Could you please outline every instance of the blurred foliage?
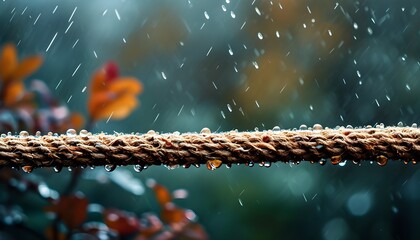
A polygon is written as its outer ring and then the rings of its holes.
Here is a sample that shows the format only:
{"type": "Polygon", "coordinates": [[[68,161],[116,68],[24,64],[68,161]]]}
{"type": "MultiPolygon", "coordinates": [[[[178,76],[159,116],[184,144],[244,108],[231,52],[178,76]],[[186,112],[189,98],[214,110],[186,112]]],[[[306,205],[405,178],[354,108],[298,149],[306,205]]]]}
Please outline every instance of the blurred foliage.
{"type": "MultiPolygon", "coordinates": [[[[70,169],[72,174],[67,186],[61,193],[51,188],[33,172],[30,177],[24,176],[16,169],[2,168],[0,172],[0,180],[7,191],[6,200],[0,203],[0,238],[5,239],[25,238],[32,239],[115,239],[180,239],[207,239],[207,235],[203,228],[196,221],[195,214],[190,210],[181,208],[173,203],[172,196],[165,187],[149,180],[150,186],[154,191],[161,210],[161,214],[147,213],[139,216],[133,212],[128,212],[112,208],[106,208],[97,203],[91,203],[80,191],[76,191],[76,185],[83,172],[82,168],[70,169]],[[46,200],[45,212],[51,214],[51,219],[44,233],[26,225],[25,213],[15,201],[19,197],[32,191],[40,198],[46,200]],[[101,217],[95,218],[89,216],[100,213],[101,217]]],[[[16,47],[12,44],[8,44],[3,47],[0,62],[0,79],[1,85],[0,106],[3,119],[0,126],[0,132],[20,132],[20,135],[27,135],[29,131],[34,132],[38,135],[47,130],[50,134],[64,131],[68,134],[75,134],[77,129],[81,129],[84,123],[83,118],[80,114],[73,114],[53,97],[45,84],[38,80],[31,83],[32,88],[26,89],[23,80],[39,68],[42,63],[42,57],[38,56],[26,58],[19,63],[17,59],[16,47]]],[[[109,62],[93,75],[89,89],[90,95],[88,106],[89,119],[88,124],[89,129],[97,120],[108,119],[121,119],[127,117],[138,104],[137,98],[142,90],[142,86],[138,79],[131,77],[120,77],[117,63],[109,62]]],[[[113,181],[136,194],[139,190],[133,190],[136,181],[123,181],[130,175],[126,173],[113,181]]],[[[21,169],[27,173],[32,173],[32,167],[25,166],[21,169]]],[[[60,172],[62,168],[55,167],[55,171],[60,172]]],[[[100,181],[98,177],[93,178],[100,181]]]]}

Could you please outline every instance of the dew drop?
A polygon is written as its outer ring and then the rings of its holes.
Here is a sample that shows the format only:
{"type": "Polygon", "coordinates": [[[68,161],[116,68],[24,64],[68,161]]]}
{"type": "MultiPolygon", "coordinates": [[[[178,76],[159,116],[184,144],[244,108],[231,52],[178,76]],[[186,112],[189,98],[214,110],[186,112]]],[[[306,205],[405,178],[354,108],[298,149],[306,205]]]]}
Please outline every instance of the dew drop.
{"type": "Polygon", "coordinates": [[[67,136],[72,137],[76,136],[77,133],[75,129],[71,129],[71,128],[67,130],[66,133],[67,136]]]}
{"type": "Polygon", "coordinates": [[[133,166],[133,167],[136,172],[140,172],[148,168],[146,167],[148,166],[139,165],[141,164],[137,164],[133,166]]]}
{"type": "Polygon", "coordinates": [[[300,125],[299,130],[307,130],[307,126],[305,124],[301,124],[303,125],[300,125]]]}
{"type": "Polygon", "coordinates": [[[107,172],[111,172],[115,170],[117,166],[113,164],[108,164],[104,166],[104,167],[107,172]]]}
{"type": "Polygon", "coordinates": [[[206,164],[208,170],[214,170],[220,167],[222,163],[222,161],[217,159],[213,159],[215,160],[208,160],[206,164]]]}
{"type": "Polygon", "coordinates": [[[322,130],[323,128],[321,124],[314,124],[313,126],[313,130],[322,130]]]}
{"type": "Polygon", "coordinates": [[[379,166],[384,166],[386,165],[388,160],[387,157],[386,157],[383,155],[378,155],[376,159],[379,166]]]}
{"type": "Polygon", "coordinates": [[[277,132],[281,130],[282,129],[278,126],[274,126],[272,130],[273,131],[277,132]]]}
{"type": "Polygon", "coordinates": [[[31,173],[33,171],[33,167],[31,166],[23,166],[22,169],[25,173],[31,173]]]}
{"type": "Polygon", "coordinates": [[[340,164],[342,159],[341,156],[334,156],[332,157],[331,158],[331,163],[334,165],[340,164]]]}
{"type": "Polygon", "coordinates": [[[20,137],[25,138],[29,136],[29,133],[26,131],[20,131],[19,135],[20,137]]]}
{"type": "Polygon", "coordinates": [[[83,130],[80,130],[79,134],[81,137],[85,137],[88,136],[89,132],[85,129],[81,129],[83,130]]]}
{"type": "Polygon", "coordinates": [[[62,170],[62,166],[56,166],[52,169],[54,169],[54,172],[58,173],[62,170]]]}
{"type": "Polygon", "coordinates": [[[211,130],[210,129],[205,127],[206,128],[204,128],[199,132],[202,134],[211,134],[211,130]]]}

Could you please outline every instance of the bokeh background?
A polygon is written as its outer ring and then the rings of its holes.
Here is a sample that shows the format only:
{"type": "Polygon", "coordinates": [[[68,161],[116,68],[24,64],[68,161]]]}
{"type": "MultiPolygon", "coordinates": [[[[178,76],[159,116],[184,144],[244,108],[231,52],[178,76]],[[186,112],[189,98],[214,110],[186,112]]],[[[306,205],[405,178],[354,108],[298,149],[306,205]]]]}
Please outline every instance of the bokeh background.
{"type": "MultiPolygon", "coordinates": [[[[398,121],[408,125],[419,121],[420,113],[418,97],[420,93],[420,3],[416,1],[373,0],[369,1],[220,0],[214,1],[181,0],[143,1],[126,0],[116,1],[45,1],[1,0],[0,5],[0,45],[11,42],[16,44],[21,56],[41,53],[45,60],[43,67],[30,78],[43,80],[58,98],[72,110],[86,114],[87,91],[82,90],[87,86],[93,73],[110,59],[118,63],[122,75],[139,77],[145,89],[139,97],[141,104],[130,117],[119,121],[100,121],[94,127],[93,132],[146,132],[150,129],[161,132],[195,132],[207,126],[213,131],[269,129],[275,126],[291,128],[318,123],[331,127],[342,125],[362,126],[379,124],[396,125],[398,121]]],[[[147,189],[138,191],[146,179],[153,178],[171,189],[183,188],[189,191],[188,199],[180,200],[179,205],[193,209],[212,239],[331,239],[419,239],[420,173],[417,166],[392,161],[383,168],[366,162],[359,166],[348,163],[344,166],[322,166],[303,163],[299,165],[275,164],[268,168],[237,166],[208,171],[205,167],[169,170],[163,167],[153,167],[136,174],[128,167],[108,173],[101,169],[89,170],[78,188],[86,193],[91,201],[136,212],[157,211],[153,196],[147,189]],[[99,176],[105,180],[116,174],[131,175],[141,181],[135,191],[122,188],[111,181],[92,181],[99,176]]],[[[56,189],[68,180],[68,173],[54,174],[47,170],[37,170],[56,189]]],[[[28,220],[33,225],[42,227],[42,212],[29,210],[28,220]]],[[[30,209],[38,203],[26,201],[24,206],[30,209]]]]}

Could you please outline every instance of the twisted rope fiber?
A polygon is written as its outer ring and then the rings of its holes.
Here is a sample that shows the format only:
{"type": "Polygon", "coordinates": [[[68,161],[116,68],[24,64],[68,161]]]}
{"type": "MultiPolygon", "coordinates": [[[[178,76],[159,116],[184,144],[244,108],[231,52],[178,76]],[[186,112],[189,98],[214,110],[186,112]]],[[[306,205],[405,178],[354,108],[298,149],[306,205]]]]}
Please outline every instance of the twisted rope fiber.
{"type": "Polygon", "coordinates": [[[146,166],[163,164],[169,166],[182,165],[187,166],[207,163],[215,160],[228,165],[240,163],[294,162],[305,161],[317,162],[323,159],[330,159],[333,165],[345,160],[351,160],[358,162],[365,160],[376,161],[381,165],[387,164],[388,159],[410,161],[415,162],[420,155],[420,129],[409,127],[389,127],[385,128],[336,129],[264,131],[248,132],[235,132],[212,133],[206,128],[200,133],[178,133],[160,134],[150,131],[145,134],[96,134],[54,135],[50,134],[41,136],[4,136],[0,137],[0,167],[70,167],[116,165],[137,165],[146,166]]]}

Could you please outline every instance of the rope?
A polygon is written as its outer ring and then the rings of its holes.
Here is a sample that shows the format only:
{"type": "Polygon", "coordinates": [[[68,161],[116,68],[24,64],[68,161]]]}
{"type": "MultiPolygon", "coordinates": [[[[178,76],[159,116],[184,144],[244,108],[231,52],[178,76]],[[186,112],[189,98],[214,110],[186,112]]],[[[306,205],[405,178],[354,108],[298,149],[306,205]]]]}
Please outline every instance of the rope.
{"type": "Polygon", "coordinates": [[[268,166],[273,162],[297,163],[301,161],[317,162],[324,164],[328,159],[333,164],[338,164],[350,159],[357,164],[363,161],[375,161],[380,165],[385,165],[389,159],[415,163],[420,155],[420,129],[413,127],[381,127],[324,129],[316,125],[308,130],[281,130],[277,127],[272,130],[265,131],[241,132],[234,131],[218,133],[212,133],[206,128],[199,133],[177,133],[161,134],[151,131],[145,134],[92,134],[83,129],[78,135],[74,130],[70,130],[65,134],[59,135],[50,133],[42,136],[38,134],[33,136],[24,131],[15,136],[2,134],[0,138],[0,167],[23,167],[27,169],[42,167],[72,167],[105,166],[108,171],[120,165],[135,165],[140,170],[152,165],[165,165],[169,167],[181,166],[188,167],[192,165],[207,164],[208,169],[214,169],[223,164],[245,164],[252,166],[255,162],[263,166],[268,166]]]}

